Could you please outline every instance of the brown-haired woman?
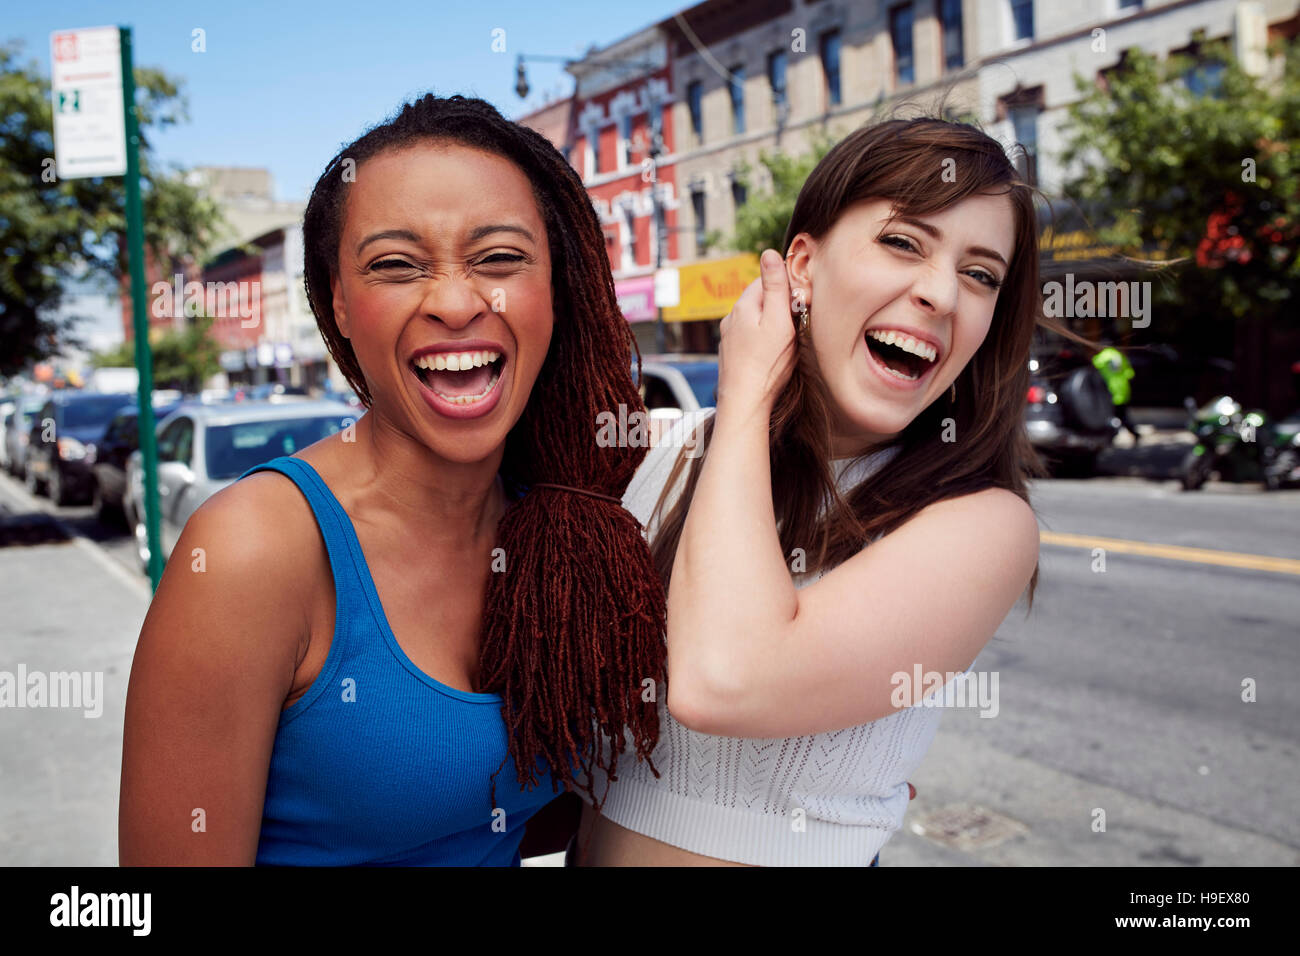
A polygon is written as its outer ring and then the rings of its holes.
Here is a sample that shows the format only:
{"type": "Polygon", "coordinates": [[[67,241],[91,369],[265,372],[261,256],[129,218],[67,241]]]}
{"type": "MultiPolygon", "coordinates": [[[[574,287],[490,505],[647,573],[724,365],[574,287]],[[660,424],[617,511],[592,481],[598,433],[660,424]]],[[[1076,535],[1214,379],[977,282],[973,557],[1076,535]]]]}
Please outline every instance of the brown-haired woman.
{"type": "Polygon", "coordinates": [[[624,497],[629,510],[648,521],[654,557],[668,589],[669,680],[654,773],[639,763],[611,783],[599,818],[587,810],[571,859],[590,864],[872,864],[909,804],[907,776],[919,763],[937,728],[936,685],[909,686],[917,673],[951,679],[965,672],[1037,573],[1038,531],[1025,483],[1041,469],[1022,429],[1031,339],[1040,314],[1034,201],[999,144],[973,127],[935,119],[895,120],[857,130],[831,149],[802,187],[786,236],[786,259],[766,251],[760,276],[723,321],[717,409],[680,428],[700,427],[706,452],[692,463],[676,449],[693,447],[678,430],[652,451],[624,497]]]}
{"type": "Polygon", "coordinates": [[[250,471],[197,509],[180,538],[139,636],[127,701],[120,816],[120,856],[123,864],[517,864],[525,824],[572,775],[604,760],[597,733],[630,734],[639,757],[654,747],[659,718],[637,695],[643,678],[663,680],[664,601],[640,527],[618,502],[645,451],[636,447],[596,449],[592,423],[604,408],[641,408],[630,372],[632,337],[619,311],[600,227],[580,179],[551,143],[477,99],[428,95],[339,151],[313,189],[303,227],[307,295],[331,354],[369,410],[352,427],[250,471]],[[188,561],[196,547],[206,552],[201,574],[188,561]]]}

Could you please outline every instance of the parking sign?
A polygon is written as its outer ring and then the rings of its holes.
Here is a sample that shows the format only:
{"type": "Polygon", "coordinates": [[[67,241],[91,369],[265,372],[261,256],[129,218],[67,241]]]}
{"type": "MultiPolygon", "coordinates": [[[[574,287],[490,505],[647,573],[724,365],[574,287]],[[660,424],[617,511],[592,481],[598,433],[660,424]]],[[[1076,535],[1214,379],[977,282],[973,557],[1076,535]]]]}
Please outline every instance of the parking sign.
{"type": "Polygon", "coordinates": [[[51,36],[51,84],[57,177],[64,179],[125,175],[127,168],[119,27],[111,26],[53,32],[51,36]]]}

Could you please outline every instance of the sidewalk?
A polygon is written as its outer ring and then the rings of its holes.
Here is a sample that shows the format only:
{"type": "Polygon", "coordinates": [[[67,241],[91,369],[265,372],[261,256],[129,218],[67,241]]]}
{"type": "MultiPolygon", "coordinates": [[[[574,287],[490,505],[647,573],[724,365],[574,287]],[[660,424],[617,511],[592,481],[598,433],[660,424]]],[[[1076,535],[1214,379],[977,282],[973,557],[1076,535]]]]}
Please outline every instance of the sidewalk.
{"type": "Polygon", "coordinates": [[[116,866],[117,862],[117,811],[125,696],[134,647],[149,603],[149,588],[116,565],[95,544],[63,536],[55,519],[27,510],[7,493],[0,496],[0,606],[5,610],[0,629],[0,670],[16,674],[21,664],[28,673],[76,672],[102,675],[101,714],[88,717],[86,707],[5,707],[0,710],[0,865],[116,866]]]}

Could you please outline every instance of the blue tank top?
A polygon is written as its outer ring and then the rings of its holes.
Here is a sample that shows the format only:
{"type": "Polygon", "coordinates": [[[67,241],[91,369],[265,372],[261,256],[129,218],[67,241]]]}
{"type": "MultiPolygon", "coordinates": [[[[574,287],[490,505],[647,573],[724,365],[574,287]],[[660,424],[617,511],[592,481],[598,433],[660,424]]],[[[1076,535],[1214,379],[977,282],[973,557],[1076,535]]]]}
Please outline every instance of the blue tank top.
{"type": "Polygon", "coordinates": [[[508,751],[501,696],[454,689],[428,676],[409,659],[393,635],[349,516],[312,466],[300,458],[284,456],[249,469],[240,478],[261,470],[279,471],[295,482],[310,504],[326,546],[336,590],[335,630],[324,667],[305,694],[280,714],[270,763],[256,863],[260,865],[476,866],[520,864],[519,847],[528,818],[556,796],[550,774],[539,758],[538,787],[523,791],[508,751]],[[490,779],[505,761],[496,778],[496,808],[490,801],[490,779]]]}

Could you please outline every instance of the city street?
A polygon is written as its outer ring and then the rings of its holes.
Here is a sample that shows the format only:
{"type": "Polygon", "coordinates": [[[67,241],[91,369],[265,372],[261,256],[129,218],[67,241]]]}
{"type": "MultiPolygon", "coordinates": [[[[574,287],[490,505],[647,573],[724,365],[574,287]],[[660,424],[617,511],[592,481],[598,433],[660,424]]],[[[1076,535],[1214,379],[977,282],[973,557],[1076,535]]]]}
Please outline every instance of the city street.
{"type": "MultiPolygon", "coordinates": [[[[1295,606],[1300,574],[1300,491],[1265,494],[1258,485],[1209,484],[1202,492],[1184,493],[1174,481],[1110,475],[1086,480],[1044,480],[1033,488],[1043,534],[1039,587],[1032,615],[1016,608],[972,668],[999,674],[997,715],[983,719],[976,708],[952,708],[913,781],[918,791],[903,828],[882,851],[881,865],[1293,865],[1300,861],[1300,824],[1294,813],[1294,795],[1300,788],[1300,689],[1295,606]],[[1243,703],[1243,680],[1256,682],[1257,702],[1243,703]],[[1136,542],[1158,547],[1135,555],[1136,542]]],[[[132,538],[122,529],[101,528],[87,507],[56,509],[5,475],[0,478],[0,597],[6,610],[4,667],[105,670],[103,717],[92,721],[75,712],[15,710],[5,715],[10,743],[0,757],[0,859],[11,864],[113,864],[116,859],[116,809],[123,701],[134,641],[149,599],[146,580],[136,569],[132,538]]],[[[1128,462],[1162,454],[1160,445],[1110,454],[1102,466],[1122,475],[1128,462]]]]}

